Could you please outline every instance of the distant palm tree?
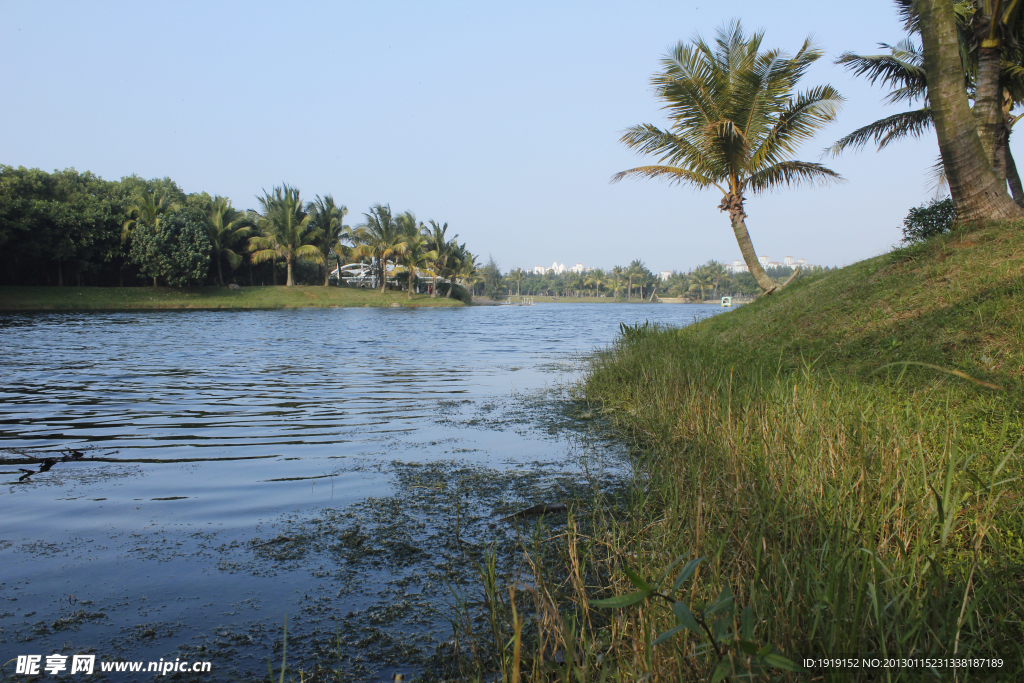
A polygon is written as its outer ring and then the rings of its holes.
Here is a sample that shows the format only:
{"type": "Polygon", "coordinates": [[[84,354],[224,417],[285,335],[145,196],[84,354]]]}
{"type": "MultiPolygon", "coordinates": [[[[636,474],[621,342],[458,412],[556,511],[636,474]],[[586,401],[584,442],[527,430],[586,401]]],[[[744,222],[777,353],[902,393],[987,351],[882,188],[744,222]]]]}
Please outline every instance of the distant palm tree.
{"type": "Polygon", "coordinates": [[[591,271],[587,274],[585,281],[585,285],[594,287],[595,291],[595,295],[600,295],[600,288],[608,284],[608,279],[603,269],[598,268],[591,271]]]}
{"type": "Polygon", "coordinates": [[[316,244],[321,234],[319,230],[310,227],[310,216],[304,211],[298,190],[285,184],[281,187],[275,187],[272,193],[264,192],[264,196],[259,198],[263,211],[257,225],[263,235],[250,238],[253,263],[259,263],[280,257],[285,259],[287,268],[286,286],[294,286],[293,267],[296,260],[304,260],[320,264],[323,258],[316,244]]]}
{"type": "Polygon", "coordinates": [[[343,205],[337,206],[331,194],[322,198],[318,195],[315,200],[306,206],[311,218],[311,226],[319,230],[321,234],[317,241],[316,245],[320,251],[324,273],[324,287],[329,284],[330,274],[329,261],[331,252],[334,252],[339,270],[343,264],[342,259],[346,256],[344,248],[339,254],[338,248],[341,244],[341,240],[350,234],[349,226],[342,224],[349,210],[343,205]]]}
{"type": "Polygon", "coordinates": [[[633,281],[642,277],[643,273],[646,269],[646,267],[642,261],[638,259],[634,259],[630,264],[624,274],[629,277],[629,282],[627,292],[627,300],[631,298],[632,294],[633,281]]]}
{"type": "Polygon", "coordinates": [[[705,291],[714,287],[715,281],[715,273],[706,265],[701,265],[692,271],[689,276],[690,285],[689,287],[690,291],[700,290],[700,301],[704,302],[705,296],[705,291]]]}
{"type": "MultiPolygon", "coordinates": [[[[433,284],[431,294],[431,299],[437,296],[437,280],[439,276],[446,277],[451,265],[455,265],[456,257],[455,249],[457,245],[455,241],[458,235],[454,235],[450,240],[445,236],[449,224],[439,225],[435,220],[429,220],[430,228],[426,229],[429,240],[429,249],[437,253],[436,258],[431,266],[433,273],[433,284]]],[[[447,295],[451,296],[451,287],[447,295]]]]}
{"type": "Polygon", "coordinates": [[[412,300],[415,280],[419,269],[427,269],[437,257],[437,252],[429,249],[429,239],[427,235],[417,233],[406,238],[406,248],[400,255],[403,266],[408,276],[408,298],[412,300]]]}
{"type": "Polygon", "coordinates": [[[212,255],[217,265],[218,282],[221,287],[225,286],[222,270],[222,261],[226,259],[231,269],[235,270],[244,258],[234,249],[251,233],[253,222],[249,215],[232,207],[229,199],[217,195],[204,216],[204,223],[212,250],[212,255]]]}
{"type": "Polygon", "coordinates": [[[521,282],[526,276],[526,272],[521,268],[516,268],[508,273],[508,274],[504,279],[509,282],[515,282],[517,285],[517,297],[521,297],[521,282]]]}
{"type": "Polygon", "coordinates": [[[745,223],[744,196],[789,186],[831,182],[841,177],[821,164],[790,160],[798,145],[834,119],[843,98],[828,84],[795,94],[795,86],[813,62],[824,54],[807,40],[793,58],[786,58],[779,50],[760,51],[763,32],[746,38],[738,21],[719,31],[713,46],[698,37],[692,45],[680,43],[662,60],[663,70],[651,79],[657,95],[663,101],[672,125],[667,131],[647,123],[627,129],[620,140],[630,148],[657,156],[663,165],[641,166],[615,174],[612,183],[628,177],[652,178],[704,188],[715,187],[724,194],[719,208],[729,213],[733,231],[747,266],[765,294],[776,290],[780,285],[769,278],[759,262],[745,223]]]}
{"type": "Polygon", "coordinates": [[[366,221],[357,228],[355,235],[357,240],[369,248],[377,264],[378,273],[382,295],[386,290],[386,263],[389,259],[396,258],[406,251],[408,236],[402,231],[402,227],[392,214],[389,205],[376,204],[372,206],[369,213],[364,215],[366,221]]]}

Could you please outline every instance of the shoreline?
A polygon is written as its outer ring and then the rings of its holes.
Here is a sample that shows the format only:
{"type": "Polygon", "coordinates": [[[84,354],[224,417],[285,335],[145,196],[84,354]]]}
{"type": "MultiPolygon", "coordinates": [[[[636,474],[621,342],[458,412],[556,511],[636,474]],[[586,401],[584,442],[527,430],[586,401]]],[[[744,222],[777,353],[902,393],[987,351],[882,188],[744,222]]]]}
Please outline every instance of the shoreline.
{"type": "Polygon", "coordinates": [[[278,286],[245,287],[235,290],[218,287],[49,287],[0,286],[0,312],[166,310],[265,310],[299,308],[335,308],[380,307],[390,308],[461,307],[466,305],[461,301],[422,294],[409,299],[406,292],[389,291],[382,294],[375,290],[335,287],[297,285],[292,287],[278,286]]]}

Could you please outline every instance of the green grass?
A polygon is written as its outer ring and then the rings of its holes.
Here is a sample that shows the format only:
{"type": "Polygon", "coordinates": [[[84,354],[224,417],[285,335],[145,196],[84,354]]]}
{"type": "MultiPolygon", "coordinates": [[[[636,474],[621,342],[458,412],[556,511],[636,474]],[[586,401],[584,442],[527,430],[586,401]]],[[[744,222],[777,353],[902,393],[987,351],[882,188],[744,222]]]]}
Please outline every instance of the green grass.
{"type": "Polygon", "coordinates": [[[504,681],[518,668],[524,680],[712,681],[716,670],[734,680],[768,680],[765,674],[743,679],[744,672],[764,666],[777,680],[1019,681],[1024,673],[1024,416],[1024,232],[1020,227],[989,226],[961,232],[800,281],[774,295],[684,329],[628,326],[614,346],[594,356],[578,394],[583,409],[634,444],[636,474],[632,493],[575,513],[568,527],[547,541],[562,552],[559,564],[530,563],[531,585],[538,593],[523,629],[506,626],[494,649],[504,681]],[[786,674],[769,655],[806,656],[1002,658],[1003,667],[831,669],[786,674]],[[705,558],[677,590],[671,584],[687,560],[705,558]],[[590,602],[633,594],[640,601],[615,609],[590,602]],[[688,623],[656,645],[658,635],[688,623]],[[508,643],[521,643],[518,659],[508,643]]]}
{"type": "Polygon", "coordinates": [[[386,307],[463,306],[461,302],[440,297],[432,298],[428,295],[416,295],[410,300],[406,292],[388,291],[382,295],[379,291],[344,287],[296,286],[291,287],[247,287],[237,290],[215,287],[174,288],[170,287],[135,287],[113,288],[91,287],[0,287],[0,310],[126,310],[149,309],[256,309],[334,307],[386,307]]]}

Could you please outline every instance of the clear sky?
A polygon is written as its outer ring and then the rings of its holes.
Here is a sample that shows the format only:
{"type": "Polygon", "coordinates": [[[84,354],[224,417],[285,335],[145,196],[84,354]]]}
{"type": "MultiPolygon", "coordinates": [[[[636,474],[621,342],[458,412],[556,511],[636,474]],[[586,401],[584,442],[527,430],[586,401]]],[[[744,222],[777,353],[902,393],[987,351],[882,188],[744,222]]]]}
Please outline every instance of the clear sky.
{"type": "MultiPolygon", "coordinates": [[[[726,216],[717,210],[720,194],[639,181],[607,182],[619,171],[645,162],[617,141],[624,127],[645,122],[665,124],[648,82],[667,49],[739,17],[747,30],[765,29],[765,46],[793,51],[812,33],[826,52],[801,85],[833,84],[848,100],[837,122],[801,149],[798,158],[816,162],[826,146],[857,127],[899,110],[881,106],[882,93],[831,63],[844,50],[875,54],[877,42],[895,43],[904,35],[888,0],[855,2],[728,0],[584,2],[240,2],[62,2],[0,0],[0,163],[52,170],[73,167],[112,179],[131,174],[173,178],[186,191],[226,195],[240,208],[256,207],[255,195],[283,181],[299,187],[306,199],[328,192],[349,208],[352,225],[377,201],[448,224],[476,254],[493,254],[503,269],[566,262],[607,268],[640,257],[653,271],[690,268],[712,258],[728,262],[740,256],[726,216]]],[[[908,209],[930,198],[927,174],[938,153],[933,134],[921,142],[904,142],[880,154],[871,149],[827,162],[847,179],[841,186],[780,192],[747,201],[748,224],[757,252],[779,260],[786,254],[824,265],[842,265],[881,253],[899,240],[899,226],[908,209]]]]}

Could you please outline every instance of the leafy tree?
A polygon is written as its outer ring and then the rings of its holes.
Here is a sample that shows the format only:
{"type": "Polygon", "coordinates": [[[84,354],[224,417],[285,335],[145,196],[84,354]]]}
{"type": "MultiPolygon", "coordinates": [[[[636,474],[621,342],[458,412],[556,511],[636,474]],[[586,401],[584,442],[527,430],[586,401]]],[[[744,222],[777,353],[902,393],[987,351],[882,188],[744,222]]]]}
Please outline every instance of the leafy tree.
{"type": "Polygon", "coordinates": [[[690,291],[700,291],[700,301],[704,302],[705,296],[705,291],[714,287],[716,280],[716,275],[713,270],[707,264],[696,267],[689,275],[690,287],[690,291]]]}
{"type": "Polygon", "coordinates": [[[130,258],[139,266],[141,275],[152,277],[155,284],[160,277],[169,285],[185,286],[202,284],[207,277],[210,261],[211,247],[205,226],[187,212],[177,212],[163,217],[159,224],[140,223],[134,228],[131,243],[130,258]]]}
{"type": "Polygon", "coordinates": [[[585,285],[594,287],[596,296],[600,296],[600,289],[608,284],[608,277],[603,269],[597,268],[586,274],[585,281],[585,285]]]}
{"type": "Polygon", "coordinates": [[[491,255],[482,270],[482,275],[484,286],[484,295],[495,301],[503,297],[502,291],[503,287],[503,275],[498,264],[491,255]]]}
{"type": "Polygon", "coordinates": [[[956,213],[951,198],[939,200],[933,200],[926,204],[910,209],[902,227],[903,242],[910,243],[923,241],[935,235],[942,234],[952,228],[956,218],[956,213]]]}
{"type": "Polygon", "coordinates": [[[346,255],[351,255],[342,243],[342,239],[351,234],[348,226],[342,223],[349,210],[343,205],[337,205],[331,194],[321,198],[318,194],[315,200],[307,205],[307,211],[310,216],[310,226],[320,233],[315,243],[320,252],[324,286],[329,285],[330,271],[329,263],[331,253],[334,252],[338,268],[342,266],[346,255]]]}
{"type": "Polygon", "coordinates": [[[225,286],[222,270],[222,261],[226,260],[233,272],[244,259],[240,253],[245,240],[251,233],[252,221],[249,215],[232,207],[229,199],[217,195],[212,201],[204,214],[204,223],[213,258],[217,268],[217,279],[220,286],[225,286]]]}
{"type": "Polygon", "coordinates": [[[304,211],[299,191],[285,184],[258,198],[263,210],[257,223],[262,235],[250,238],[253,263],[284,258],[287,269],[286,286],[294,286],[293,267],[296,260],[300,259],[320,264],[323,258],[315,243],[321,238],[320,230],[310,227],[310,216],[304,211]]]}
{"type": "Polygon", "coordinates": [[[716,187],[724,195],[719,209],[729,212],[731,224],[745,262],[764,292],[771,293],[779,287],[762,269],[745,225],[745,196],[789,186],[819,183],[840,179],[838,174],[820,164],[790,160],[798,145],[834,118],[843,98],[829,85],[794,94],[797,82],[822,54],[808,39],[793,58],[786,58],[779,50],[760,51],[763,32],[746,38],[738,21],[719,31],[713,47],[698,37],[692,46],[681,43],[663,59],[663,71],[652,78],[657,96],[664,101],[672,125],[667,131],[647,123],[629,128],[620,139],[630,148],[657,156],[663,164],[633,168],[613,176],[613,183],[627,177],[652,178],[693,185],[699,188],[716,187]]]}

